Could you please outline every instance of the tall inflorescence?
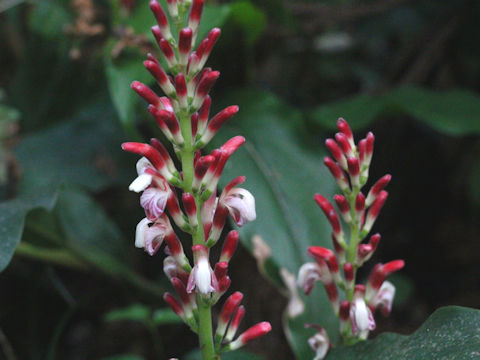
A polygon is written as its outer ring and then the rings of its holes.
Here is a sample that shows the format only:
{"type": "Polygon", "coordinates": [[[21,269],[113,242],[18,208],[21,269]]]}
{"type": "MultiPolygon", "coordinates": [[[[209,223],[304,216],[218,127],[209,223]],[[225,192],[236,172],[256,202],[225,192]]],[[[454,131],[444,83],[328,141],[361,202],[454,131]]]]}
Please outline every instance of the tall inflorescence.
{"type": "Polygon", "coordinates": [[[244,307],[240,305],[243,295],[237,291],[227,299],[220,313],[214,333],[212,325],[211,308],[229,288],[228,265],[238,243],[238,231],[231,231],[226,237],[218,261],[212,266],[210,250],[219,240],[229,213],[238,227],[256,218],[254,198],[250,192],[237,186],[245,182],[245,177],[240,176],[232,180],[217,197],[217,184],[228,159],[246,140],[240,136],[234,137],[209,154],[202,154],[201,149],[207,145],[226,121],[239,111],[238,106],[230,106],[209,118],[211,100],[208,94],[220,74],[204,66],[220,34],[220,29],[213,28],[194,50],[205,0],[167,0],[169,18],[157,0],[151,0],[150,7],[158,24],[152,27],[152,32],[159,46],[168,70],[164,70],[161,63],[149,53],[143,65],[152,75],[166,96],[160,97],[145,84],[135,81],[130,86],[149,104],[148,109],[166,138],[170,142],[181,165],[181,172],[176,166],[165,146],[158,139],[152,138],[149,143],[139,143],[129,142],[122,144],[122,149],[142,156],[136,166],[138,175],[128,188],[140,194],[140,204],[144,209],[146,217],[139,222],[136,229],[135,246],[144,249],[149,255],[154,255],[165,241],[167,255],[163,268],[178,297],[166,292],[163,299],[183,321],[198,335],[203,359],[208,360],[219,359],[222,352],[233,350],[270,331],[270,324],[266,322],[259,323],[236,337],[236,333],[245,312],[244,307]],[[192,242],[193,264],[186,255],[183,246],[172,225],[171,220],[179,230],[191,235],[192,242]]]}
{"type": "MultiPolygon", "coordinates": [[[[404,265],[404,260],[396,260],[383,264],[379,263],[373,268],[365,285],[355,283],[357,270],[370,258],[376,249],[380,240],[380,234],[371,235],[368,242],[364,242],[371,230],[389,194],[384,189],[391,180],[391,175],[384,175],[364,194],[361,190],[367,182],[374,148],[374,136],[371,132],[356,145],[352,132],[347,122],[341,118],[337,122],[338,131],[333,139],[326,139],[326,146],[333,156],[324,158],[324,163],[330,171],[342,193],[333,197],[338,209],[338,213],[324,196],[317,194],[313,198],[324,213],[332,228],[331,236],[333,244],[333,250],[318,246],[309,247],[308,252],[316,261],[305,264],[299,269],[298,284],[308,295],[318,279],[324,286],[334,312],[339,319],[341,336],[347,345],[366,339],[370,331],[375,329],[374,312],[379,309],[386,317],[390,313],[396,287],[384,279],[393,272],[400,270],[404,265]]],[[[316,360],[323,359],[330,345],[328,336],[323,328],[316,326],[318,332],[308,341],[316,353],[316,360]]]]}

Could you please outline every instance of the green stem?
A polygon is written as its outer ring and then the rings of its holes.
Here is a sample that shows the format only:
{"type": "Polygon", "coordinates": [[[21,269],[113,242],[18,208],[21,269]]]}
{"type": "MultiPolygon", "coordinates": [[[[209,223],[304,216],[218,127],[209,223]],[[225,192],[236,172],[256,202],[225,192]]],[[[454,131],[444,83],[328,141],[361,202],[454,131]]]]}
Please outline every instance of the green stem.
{"type": "Polygon", "coordinates": [[[214,347],[212,332],[211,311],[210,305],[204,303],[199,293],[197,296],[198,307],[199,323],[199,339],[202,356],[202,360],[216,360],[220,358],[217,356],[214,347]]]}
{"type": "MultiPolygon", "coordinates": [[[[202,360],[216,360],[220,358],[215,353],[213,337],[211,313],[211,305],[206,303],[202,298],[200,294],[197,294],[198,314],[198,332],[199,340],[202,356],[202,360]]],[[[194,172],[194,166],[193,161],[195,152],[192,141],[190,114],[184,112],[179,116],[182,135],[185,141],[185,144],[181,151],[181,156],[183,176],[183,190],[192,194],[192,187],[194,172]]],[[[201,210],[202,202],[199,196],[195,195],[195,201],[197,208],[197,213],[198,225],[196,230],[193,235],[193,244],[204,244],[205,240],[201,218],[200,214],[201,210]]]]}
{"type": "Polygon", "coordinates": [[[44,248],[33,245],[26,242],[20,242],[16,248],[15,253],[17,255],[32,259],[37,260],[51,264],[63,266],[81,270],[88,270],[88,265],[83,262],[72,254],[65,250],[48,248],[44,248]]]}

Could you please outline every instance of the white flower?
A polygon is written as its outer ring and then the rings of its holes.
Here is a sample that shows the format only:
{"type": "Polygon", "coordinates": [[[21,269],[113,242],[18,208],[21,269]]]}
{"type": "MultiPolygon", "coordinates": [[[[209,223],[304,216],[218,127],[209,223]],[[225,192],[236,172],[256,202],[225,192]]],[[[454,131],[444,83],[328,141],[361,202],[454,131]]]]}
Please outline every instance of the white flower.
{"type": "Polygon", "coordinates": [[[148,168],[155,170],[154,166],[151,163],[146,157],[142,157],[137,161],[136,166],[137,173],[138,175],[142,175],[148,168]]]}
{"type": "Polygon", "coordinates": [[[198,291],[202,294],[207,294],[215,290],[214,289],[211,284],[212,282],[212,274],[210,266],[206,258],[201,258],[197,263],[196,267],[195,282],[196,287],[198,291]]]}
{"type": "Polygon", "coordinates": [[[146,170],[149,169],[155,170],[155,169],[148,159],[143,157],[138,160],[136,164],[136,168],[138,176],[129,186],[129,191],[133,191],[138,193],[148,188],[152,182],[153,178],[151,174],[146,173],[146,170]]]}
{"type": "Polygon", "coordinates": [[[248,191],[244,189],[240,188],[233,188],[227,192],[223,197],[222,193],[222,199],[220,200],[227,209],[237,225],[238,226],[243,226],[246,222],[256,220],[255,199],[252,194],[248,191]]]}
{"type": "Polygon", "coordinates": [[[328,336],[326,332],[323,328],[320,328],[318,332],[313,336],[308,339],[308,342],[311,348],[316,352],[316,357],[312,360],[323,360],[326,355],[329,349],[330,345],[329,337],[328,336]]]}
{"type": "Polygon", "coordinates": [[[153,179],[152,175],[144,173],[144,174],[139,175],[129,186],[129,190],[138,193],[145,190],[151,183],[153,179]]]}
{"type": "Polygon", "coordinates": [[[164,213],[165,209],[170,193],[169,189],[165,190],[155,187],[150,187],[144,191],[140,198],[140,205],[144,208],[147,218],[151,221],[155,221],[164,213]]]}
{"type": "Polygon", "coordinates": [[[135,246],[138,248],[144,248],[147,253],[154,255],[158,250],[162,244],[166,232],[166,228],[163,224],[157,223],[150,225],[153,223],[145,217],[137,225],[136,229],[135,242],[135,246]]]}
{"type": "Polygon", "coordinates": [[[305,306],[298,293],[296,284],[296,280],[294,274],[290,273],[286,268],[280,268],[280,274],[283,281],[287,288],[289,301],[287,307],[287,313],[290,318],[294,318],[302,314],[304,311],[305,306]]]}
{"type": "Polygon", "coordinates": [[[194,245],[192,248],[195,255],[196,260],[195,265],[190,274],[187,285],[186,289],[188,293],[191,293],[195,288],[197,292],[203,295],[207,295],[213,292],[218,290],[218,283],[215,275],[209,263],[208,258],[208,252],[207,248],[203,245],[194,245]]]}
{"type": "Polygon", "coordinates": [[[395,293],[395,286],[388,281],[384,281],[375,297],[370,304],[374,309],[379,308],[384,316],[388,316],[390,314],[395,293]]]}
{"type": "Polygon", "coordinates": [[[357,296],[352,302],[350,310],[350,318],[352,326],[352,330],[355,335],[360,334],[360,338],[366,339],[369,331],[374,330],[376,326],[371,310],[367,306],[363,298],[364,297],[357,296]]]}
{"type": "Polygon", "coordinates": [[[297,281],[297,285],[303,289],[306,295],[310,293],[314,285],[315,281],[320,281],[325,284],[332,282],[332,277],[327,265],[323,263],[321,267],[318,263],[306,263],[301,266],[298,274],[297,281]]]}

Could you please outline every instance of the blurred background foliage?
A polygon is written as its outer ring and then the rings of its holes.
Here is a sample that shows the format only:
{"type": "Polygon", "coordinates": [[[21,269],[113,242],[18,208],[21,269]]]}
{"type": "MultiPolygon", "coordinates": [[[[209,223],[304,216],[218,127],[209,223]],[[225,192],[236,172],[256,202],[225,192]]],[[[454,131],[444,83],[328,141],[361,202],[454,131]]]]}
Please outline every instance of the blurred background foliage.
{"type": "MultiPolygon", "coordinates": [[[[333,135],[336,119],[343,115],[360,135],[371,129],[376,135],[376,151],[371,174],[372,182],[388,171],[393,175],[389,199],[375,228],[384,236],[373,262],[404,258],[408,267],[393,279],[398,292],[392,317],[378,321],[378,333],[387,330],[408,334],[420,326],[436,307],[449,304],[480,307],[480,160],[480,45],[479,41],[480,2],[472,0],[363,0],[322,1],[240,0],[229,2],[208,0],[199,38],[212,27],[221,26],[223,33],[208,64],[223,73],[212,94],[215,107],[238,103],[242,112],[226,126],[216,144],[234,134],[246,135],[248,144],[229,163],[223,181],[244,173],[247,187],[256,196],[258,220],[241,229],[244,246],[232,263],[232,289],[245,292],[248,314],[244,325],[268,319],[274,327],[272,334],[252,344],[248,350],[258,354],[234,353],[224,359],[293,359],[310,359],[313,355],[304,340],[313,333],[303,328],[303,322],[313,320],[332,330],[336,325],[320,285],[307,300],[305,313],[294,320],[285,311],[289,293],[280,275],[281,267],[294,274],[306,259],[306,248],[311,244],[330,246],[328,225],[311,199],[316,191],[331,196],[336,189],[322,165],[324,139],[333,135]]],[[[162,253],[151,258],[133,247],[134,227],[142,215],[137,196],[126,190],[135,173],[135,158],[121,152],[119,144],[127,139],[139,140],[161,135],[128,85],[134,80],[152,82],[141,64],[147,52],[157,53],[149,28],[154,24],[146,0],[4,0],[0,2],[0,252],[0,352],[4,359],[162,359],[172,356],[195,360],[196,340],[165,307],[160,297],[168,285],[162,274],[162,253]]]]}

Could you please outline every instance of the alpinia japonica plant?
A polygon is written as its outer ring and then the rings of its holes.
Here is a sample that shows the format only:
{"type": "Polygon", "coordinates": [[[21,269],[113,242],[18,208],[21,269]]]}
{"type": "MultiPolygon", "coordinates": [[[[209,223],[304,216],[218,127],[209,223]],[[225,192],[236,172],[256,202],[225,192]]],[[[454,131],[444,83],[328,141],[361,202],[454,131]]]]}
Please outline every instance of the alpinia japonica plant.
{"type": "MultiPolygon", "coordinates": [[[[317,280],[323,283],[335,314],[339,318],[340,326],[339,330],[345,344],[350,345],[367,338],[370,331],[375,330],[374,312],[379,309],[385,317],[390,313],[396,288],[389,282],[385,280],[388,275],[403,268],[404,260],[398,260],[376,265],[371,272],[366,285],[356,284],[357,269],[370,259],[380,240],[380,234],[373,234],[367,243],[363,243],[373,226],[389,194],[384,190],[392,178],[387,174],[379,179],[371,188],[365,196],[361,188],[367,183],[374,146],[374,135],[370,132],[356,146],[350,127],[344,119],[340,118],[337,123],[338,131],[334,139],[326,139],[326,146],[334,158],[324,157],[324,163],[332,174],[343,194],[334,195],[334,199],[342,218],[347,231],[344,230],[337,212],[329,201],[320,194],[315,194],[314,199],[326,216],[332,228],[332,239],[334,251],[318,246],[309,247],[308,252],[317,261],[305,264],[299,269],[298,284],[308,295],[317,280]],[[340,298],[339,289],[344,293],[340,298]]],[[[329,337],[324,329],[316,325],[307,325],[317,329],[317,333],[309,339],[309,344],[316,353],[315,360],[323,359],[330,346],[329,337]]]]}
{"type": "Polygon", "coordinates": [[[225,187],[218,198],[216,194],[217,184],[228,159],[246,140],[238,135],[207,155],[202,155],[201,150],[212,139],[224,122],[238,112],[238,106],[228,107],[209,119],[211,100],[208,94],[220,73],[204,66],[220,33],[220,29],[214,27],[194,51],[204,0],[168,0],[168,12],[175,31],[174,33],[166,14],[157,0],[151,0],[150,8],[159,24],[151,28],[168,67],[169,76],[157,59],[150,53],[144,64],[147,70],[151,73],[166,96],[160,97],[144,84],[134,81],[131,87],[149,104],[148,109],[166,138],[170,141],[181,164],[180,172],[164,146],[158,139],[151,139],[149,144],[128,142],[122,145],[122,149],[143,156],[137,163],[137,176],[128,189],[141,193],[140,202],[147,216],[137,224],[135,246],[142,248],[150,255],[154,255],[165,240],[168,254],[164,261],[164,271],[178,295],[178,299],[166,292],[163,299],[183,321],[198,335],[203,359],[208,360],[219,359],[222,352],[238,349],[248,342],[269,332],[272,328],[268,322],[259,323],[235,338],[236,333],[245,312],[244,307],[240,305],[243,295],[237,291],[226,300],[219,316],[215,333],[212,328],[211,309],[229,287],[228,265],[238,243],[238,231],[231,231],[226,237],[218,262],[211,266],[210,249],[218,242],[229,213],[238,227],[256,218],[254,198],[250,192],[237,186],[245,182],[245,177],[241,176],[234,179],[225,187]],[[167,213],[179,229],[192,237],[193,266],[184,251],[183,247],[172,226],[167,213]]]}

